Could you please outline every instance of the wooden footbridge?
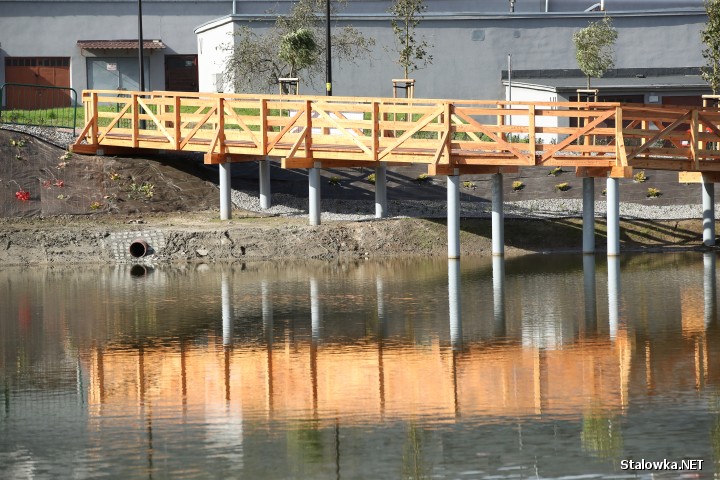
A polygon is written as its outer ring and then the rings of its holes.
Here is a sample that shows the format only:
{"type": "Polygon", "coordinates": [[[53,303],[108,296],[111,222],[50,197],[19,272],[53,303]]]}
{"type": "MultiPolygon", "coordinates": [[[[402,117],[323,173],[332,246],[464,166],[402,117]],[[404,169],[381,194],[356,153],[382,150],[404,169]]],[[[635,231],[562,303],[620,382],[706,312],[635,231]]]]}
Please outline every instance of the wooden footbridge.
{"type": "MultiPolygon", "coordinates": [[[[384,216],[384,168],[388,165],[424,164],[429,175],[448,175],[449,226],[459,207],[453,206],[458,175],[514,173],[520,166],[553,166],[574,167],[579,177],[608,177],[608,204],[614,204],[617,186],[609,180],[631,177],[633,168],[679,171],[684,182],[704,182],[706,193],[720,177],[720,108],[587,102],[530,102],[224,94],[173,92],[84,91],[83,95],[86,123],[71,151],[89,154],[129,154],[139,149],[204,152],[206,163],[221,165],[221,217],[229,219],[229,166],[232,162],[259,161],[267,167],[267,159],[279,159],[283,168],[310,168],[310,223],[319,224],[319,168],[365,167],[378,168],[377,216],[384,216]]],[[[260,168],[261,196],[266,192],[265,206],[269,206],[269,169],[260,168]]],[[[609,242],[620,242],[608,236],[608,253],[618,253],[609,242]]],[[[608,220],[614,213],[609,205],[608,220]]]]}

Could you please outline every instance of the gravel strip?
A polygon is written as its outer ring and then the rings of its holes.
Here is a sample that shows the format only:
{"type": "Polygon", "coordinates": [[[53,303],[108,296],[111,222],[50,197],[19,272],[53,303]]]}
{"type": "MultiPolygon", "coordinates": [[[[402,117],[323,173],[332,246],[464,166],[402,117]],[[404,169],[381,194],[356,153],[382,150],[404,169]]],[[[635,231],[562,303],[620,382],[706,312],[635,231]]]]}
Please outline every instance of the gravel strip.
{"type": "Polygon", "coordinates": [[[11,131],[15,131],[25,133],[48,142],[60,148],[66,149],[75,142],[75,137],[71,130],[47,127],[19,125],[1,124],[0,128],[11,131]]]}
{"type": "MultiPolygon", "coordinates": [[[[582,217],[582,199],[546,199],[514,202],[504,202],[504,215],[509,218],[557,218],[582,217]]],[[[271,208],[262,211],[258,198],[242,191],[232,190],[232,201],[236,208],[274,216],[304,216],[308,214],[307,199],[286,194],[272,194],[271,199],[271,208]]],[[[654,206],[631,203],[620,203],[620,217],[626,219],[654,219],[673,220],[702,218],[702,205],[684,205],[654,206]]],[[[321,199],[321,220],[326,221],[357,221],[374,219],[374,203],[354,200],[330,199],[321,199]]],[[[445,201],[402,200],[388,200],[389,218],[417,217],[424,218],[446,218],[446,205],[445,201]]],[[[468,202],[461,202],[461,216],[467,218],[487,218],[491,216],[491,203],[486,201],[468,202]]],[[[606,201],[595,201],[595,217],[604,217],[606,213],[606,201]]],[[[715,210],[720,212],[720,203],[715,210]]]]}

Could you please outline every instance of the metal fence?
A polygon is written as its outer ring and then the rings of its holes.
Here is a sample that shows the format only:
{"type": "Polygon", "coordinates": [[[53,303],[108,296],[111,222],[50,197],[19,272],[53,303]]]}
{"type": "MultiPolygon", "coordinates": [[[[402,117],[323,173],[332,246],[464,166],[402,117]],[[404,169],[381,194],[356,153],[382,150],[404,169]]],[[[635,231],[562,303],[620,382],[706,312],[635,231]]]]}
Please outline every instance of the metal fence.
{"type": "Polygon", "coordinates": [[[0,123],[16,125],[22,125],[72,129],[74,136],[77,128],[78,114],[77,93],[73,88],[67,87],[48,86],[14,83],[5,83],[0,88],[0,123]]]}

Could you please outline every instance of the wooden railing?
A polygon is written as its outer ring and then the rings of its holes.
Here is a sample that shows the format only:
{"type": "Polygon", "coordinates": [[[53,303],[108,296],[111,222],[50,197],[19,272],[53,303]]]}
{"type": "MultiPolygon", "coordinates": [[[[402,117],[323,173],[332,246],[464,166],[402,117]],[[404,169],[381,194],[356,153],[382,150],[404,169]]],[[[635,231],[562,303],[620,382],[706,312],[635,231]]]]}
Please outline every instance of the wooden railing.
{"type": "Polygon", "coordinates": [[[284,167],[293,168],[355,166],[383,162],[405,164],[427,164],[430,174],[481,173],[489,168],[539,165],[572,166],[587,170],[626,172],[632,167],[678,170],[720,170],[720,111],[716,108],[641,105],[598,102],[514,102],[492,101],[222,94],[169,92],[85,91],[83,97],[87,122],[72,151],[91,154],[112,147],[205,152],[207,163],[250,160],[268,156],[282,158],[284,167]]]}

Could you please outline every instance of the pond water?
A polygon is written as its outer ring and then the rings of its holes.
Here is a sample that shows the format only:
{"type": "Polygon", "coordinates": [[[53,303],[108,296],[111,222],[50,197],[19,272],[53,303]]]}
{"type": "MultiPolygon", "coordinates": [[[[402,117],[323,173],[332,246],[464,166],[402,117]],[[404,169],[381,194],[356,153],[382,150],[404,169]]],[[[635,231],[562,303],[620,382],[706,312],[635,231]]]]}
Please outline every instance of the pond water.
{"type": "Polygon", "coordinates": [[[720,337],[716,295],[716,255],[685,253],[624,256],[619,258],[548,255],[512,259],[402,260],[325,263],[255,263],[215,266],[158,267],[121,265],[103,268],[5,268],[0,273],[0,478],[493,478],[712,478],[720,469],[720,337]]]}

